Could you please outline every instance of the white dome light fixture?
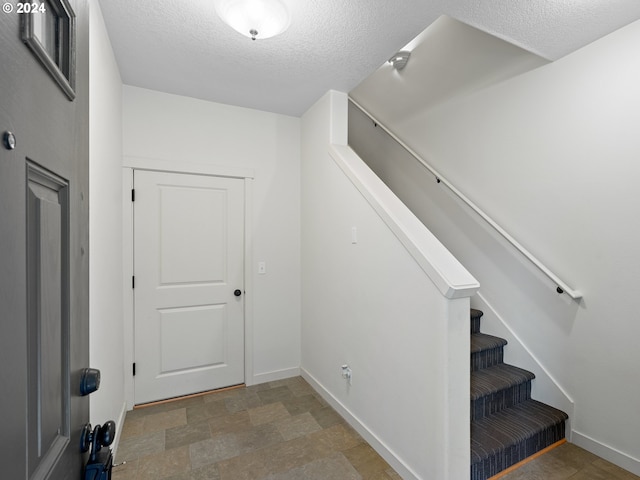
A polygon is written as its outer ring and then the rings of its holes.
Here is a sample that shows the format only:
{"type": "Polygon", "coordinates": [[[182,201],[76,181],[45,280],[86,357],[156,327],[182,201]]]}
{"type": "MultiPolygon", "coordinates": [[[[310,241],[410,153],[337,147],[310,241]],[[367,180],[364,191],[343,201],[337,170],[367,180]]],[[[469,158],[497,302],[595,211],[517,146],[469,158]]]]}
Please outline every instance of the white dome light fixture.
{"type": "Polygon", "coordinates": [[[290,21],[290,15],[286,7],[281,0],[215,0],[215,9],[222,20],[238,32],[254,40],[270,38],[283,32],[289,27],[290,21]]]}

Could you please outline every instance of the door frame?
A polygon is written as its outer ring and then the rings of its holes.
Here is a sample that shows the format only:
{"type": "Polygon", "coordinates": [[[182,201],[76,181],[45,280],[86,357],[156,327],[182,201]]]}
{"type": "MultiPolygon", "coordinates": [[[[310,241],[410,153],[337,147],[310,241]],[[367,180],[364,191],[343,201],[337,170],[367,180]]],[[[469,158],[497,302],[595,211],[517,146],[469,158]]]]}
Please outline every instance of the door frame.
{"type": "Polygon", "coordinates": [[[244,373],[246,386],[254,384],[253,359],[253,294],[252,259],[252,204],[254,170],[250,168],[231,166],[203,164],[129,156],[124,156],[122,177],[123,185],[122,209],[123,213],[123,303],[125,386],[124,390],[127,410],[131,410],[135,404],[135,391],[132,367],[135,358],[134,315],[134,291],[132,287],[132,280],[134,269],[134,231],[133,204],[131,200],[131,191],[134,185],[134,170],[140,170],[244,179],[244,282],[245,288],[244,303],[244,356],[245,362],[244,373]]]}

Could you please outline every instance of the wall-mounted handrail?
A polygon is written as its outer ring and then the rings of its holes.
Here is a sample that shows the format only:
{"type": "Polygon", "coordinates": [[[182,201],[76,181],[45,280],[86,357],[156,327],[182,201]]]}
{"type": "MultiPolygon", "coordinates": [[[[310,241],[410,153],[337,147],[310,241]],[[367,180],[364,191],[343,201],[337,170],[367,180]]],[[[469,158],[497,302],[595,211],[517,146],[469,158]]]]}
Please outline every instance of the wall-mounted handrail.
{"type": "Polygon", "coordinates": [[[383,130],[433,175],[438,183],[445,186],[477,214],[498,233],[510,243],[543,273],[557,286],[556,291],[560,294],[565,293],[575,300],[582,298],[582,293],[570,287],[539,260],[483,211],[422,158],[416,152],[376,119],[361,105],[351,98],[348,100],[376,124],[375,125],[383,130]]]}

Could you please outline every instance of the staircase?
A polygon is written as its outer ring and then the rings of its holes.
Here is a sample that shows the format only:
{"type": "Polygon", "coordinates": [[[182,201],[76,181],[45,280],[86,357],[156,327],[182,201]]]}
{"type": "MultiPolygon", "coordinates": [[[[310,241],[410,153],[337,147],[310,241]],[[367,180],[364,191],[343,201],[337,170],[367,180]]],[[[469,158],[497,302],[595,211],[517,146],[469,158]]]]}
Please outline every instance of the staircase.
{"type": "Polygon", "coordinates": [[[535,377],[531,372],[503,363],[503,347],[508,343],[504,339],[480,333],[480,320],[484,312],[471,308],[471,480],[485,480],[547,447],[563,439],[565,435],[565,420],[569,418],[564,412],[531,399],[531,380],[535,377]]]}

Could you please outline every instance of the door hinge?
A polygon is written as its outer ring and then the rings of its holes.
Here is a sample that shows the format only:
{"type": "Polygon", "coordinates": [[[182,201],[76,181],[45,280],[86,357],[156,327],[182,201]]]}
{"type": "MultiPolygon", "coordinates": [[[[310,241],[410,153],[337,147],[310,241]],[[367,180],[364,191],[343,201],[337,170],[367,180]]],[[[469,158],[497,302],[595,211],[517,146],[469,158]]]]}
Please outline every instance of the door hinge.
{"type": "Polygon", "coordinates": [[[132,368],[133,376],[137,375],[136,374],[136,364],[135,361],[132,365],[132,368]]]}
{"type": "Polygon", "coordinates": [[[132,189],[131,192],[131,201],[134,202],[135,200],[135,189],[132,189]]]}
{"type": "Polygon", "coordinates": [[[135,289],[135,276],[132,276],[132,289],[135,289]]]}

